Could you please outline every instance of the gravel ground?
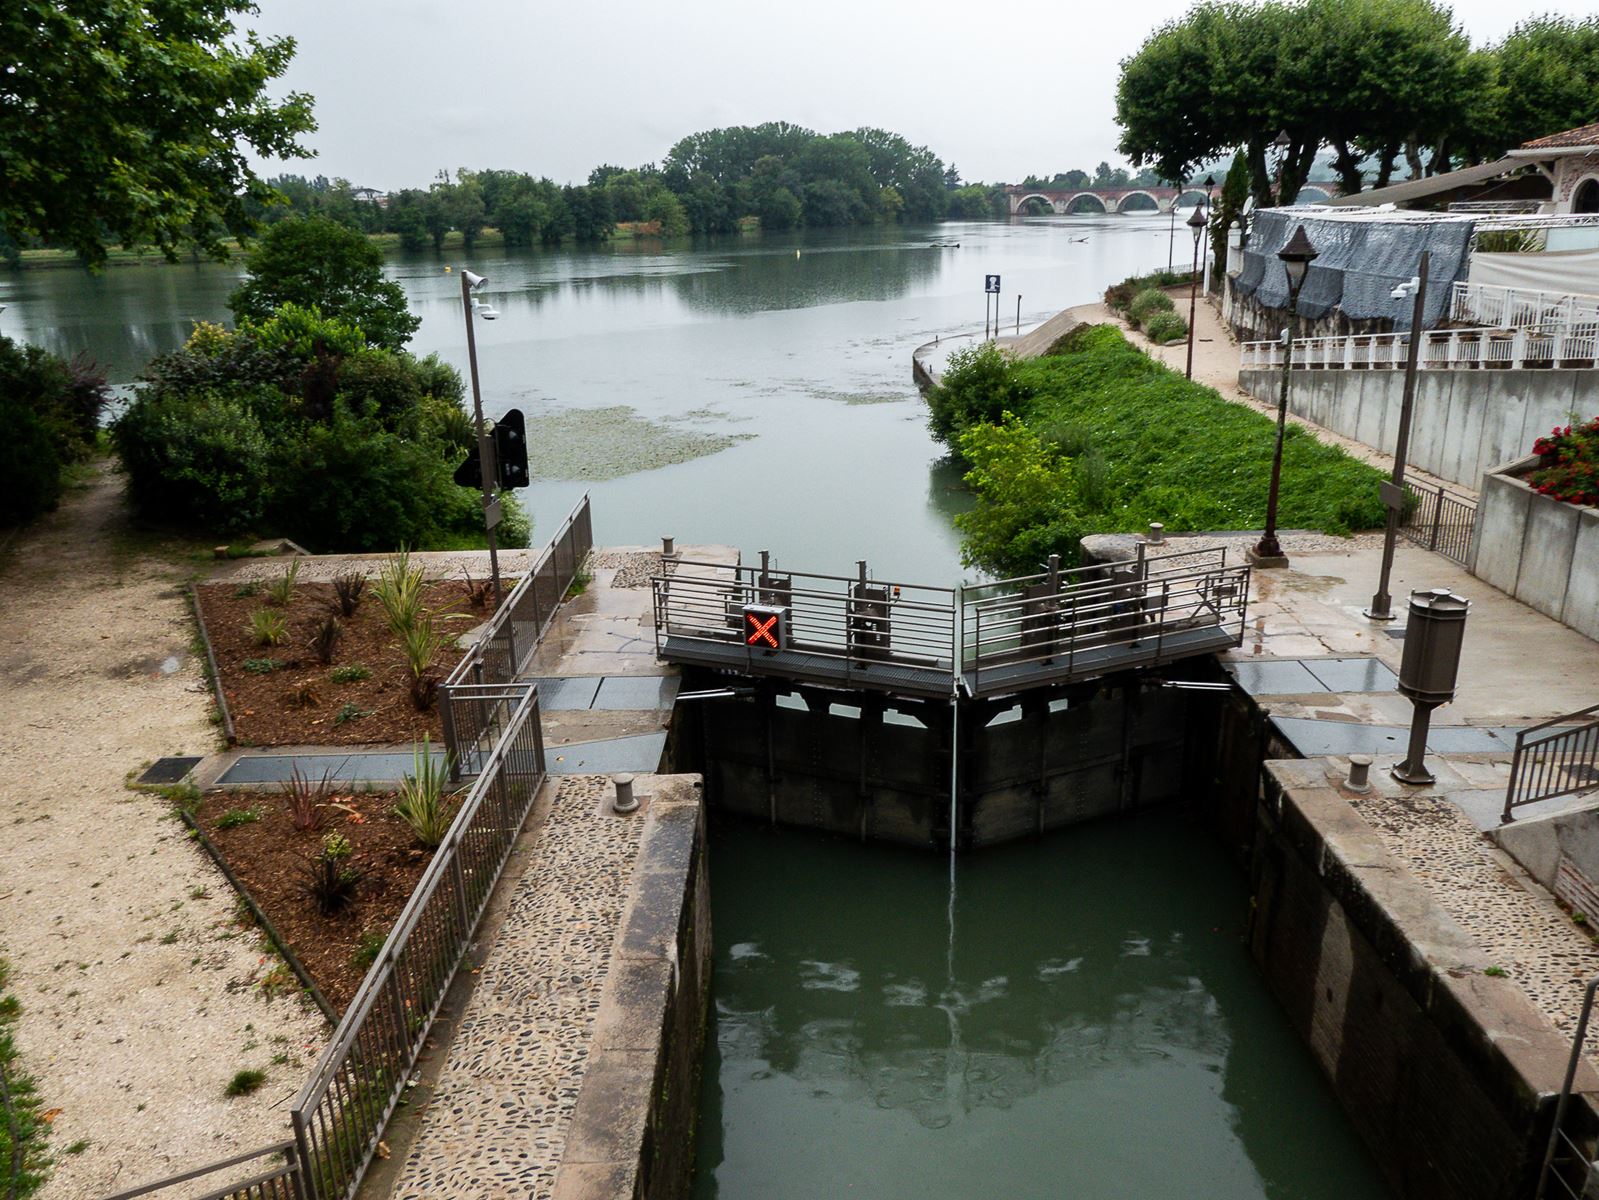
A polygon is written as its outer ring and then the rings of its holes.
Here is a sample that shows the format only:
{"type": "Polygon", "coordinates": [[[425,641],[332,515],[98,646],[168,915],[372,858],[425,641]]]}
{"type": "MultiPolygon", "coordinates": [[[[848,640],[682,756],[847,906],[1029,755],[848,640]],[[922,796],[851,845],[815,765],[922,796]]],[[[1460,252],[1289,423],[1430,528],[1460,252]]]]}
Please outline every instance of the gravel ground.
{"type": "Polygon", "coordinates": [[[58,1109],[50,1131],[55,1171],[40,1195],[46,1200],[100,1195],[284,1137],[287,1104],[326,1035],[321,1018],[294,999],[267,1000],[257,985],[275,960],[263,958],[253,935],[234,928],[232,891],[157,797],[125,790],[126,773],[163,754],[205,752],[216,745],[208,691],[190,651],[191,627],[183,584],[187,566],[126,539],[120,478],[103,469],[86,490],[70,495],[60,510],[14,540],[0,567],[0,758],[6,777],[0,804],[0,949],[13,963],[15,993],[23,1007],[16,1040],[46,1109],[58,1109]],[[252,1095],[228,1100],[222,1092],[235,1072],[246,1067],[266,1070],[266,1084],[252,1095]],[[71,1156],[61,1150],[82,1139],[88,1148],[71,1156]]]}
{"type": "Polygon", "coordinates": [[[413,1146],[391,1195],[397,1200],[423,1200],[428,1197],[550,1197],[588,1061],[593,1031],[644,821],[617,817],[600,807],[610,780],[602,775],[564,778],[530,863],[517,884],[508,915],[485,962],[413,1146]]]}
{"type": "MultiPolygon", "coordinates": [[[[1506,870],[1471,821],[1448,799],[1419,795],[1406,798],[1373,793],[1349,799],[1350,803],[1379,834],[1387,849],[1419,879],[1444,911],[1471,934],[1565,1036],[1574,1033],[1587,981],[1599,973],[1599,947],[1550,901],[1529,892],[1506,870]]],[[[1593,1031],[1587,1043],[1590,1056],[1599,1046],[1599,1030],[1593,1031]]]]}

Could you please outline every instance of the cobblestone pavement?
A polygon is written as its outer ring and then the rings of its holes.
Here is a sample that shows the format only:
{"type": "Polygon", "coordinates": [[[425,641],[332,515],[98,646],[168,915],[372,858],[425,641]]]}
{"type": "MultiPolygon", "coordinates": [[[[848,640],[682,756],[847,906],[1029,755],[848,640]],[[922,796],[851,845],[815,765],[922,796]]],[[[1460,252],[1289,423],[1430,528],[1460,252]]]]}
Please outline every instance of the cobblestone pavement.
{"type": "Polygon", "coordinates": [[[622,819],[601,808],[608,782],[604,776],[572,776],[563,780],[534,854],[512,898],[511,907],[465,1011],[417,1136],[392,1195],[395,1200],[454,1197],[549,1197],[590,1055],[593,1029],[644,823],[640,814],[622,819]]]}
{"type": "MultiPolygon", "coordinates": [[[[1530,891],[1509,871],[1469,819],[1447,797],[1430,795],[1396,796],[1376,791],[1349,801],[1394,855],[1420,880],[1441,908],[1480,943],[1560,1032],[1569,1037],[1575,1029],[1587,981],[1599,973],[1599,946],[1549,899],[1530,891]]],[[[1598,1029],[1587,1039],[1590,1057],[1599,1047],[1598,1029]]]]}

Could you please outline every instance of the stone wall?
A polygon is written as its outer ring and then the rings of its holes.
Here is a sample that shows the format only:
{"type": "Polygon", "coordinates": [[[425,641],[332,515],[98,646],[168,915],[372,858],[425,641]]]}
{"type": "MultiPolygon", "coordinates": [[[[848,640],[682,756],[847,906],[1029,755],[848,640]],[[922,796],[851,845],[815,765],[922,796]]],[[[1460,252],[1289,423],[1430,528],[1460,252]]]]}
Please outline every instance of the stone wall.
{"type": "MultiPolygon", "coordinates": [[[[1586,417],[1599,411],[1595,393],[1599,371],[1551,369],[1547,370],[1427,370],[1419,372],[1408,460],[1419,468],[1472,489],[1478,488],[1483,474],[1497,465],[1523,456],[1538,437],[1568,423],[1573,410],[1586,417]]],[[[1404,381],[1403,370],[1335,370],[1294,370],[1289,392],[1290,412],[1390,455],[1395,448],[1404,381]]],[[[1256,399],[1276,404],[1280,385],[1279,369],[1240,371],[1239,385],[1256,399]]]]}
{"type": "Polygon", "coordinates": [[[1496,588],[1589,637],[1599,639],[1599,509],[1567,503],[1539,494],[1519,476],[1536,465],[1536,459],[1528,456],[1503,465],[1483,476],[1472,549],[1472,572],[1496,588]]]}
{"type": "Polygon", "coordinates": [[[645,828],[595,1027],[594,1042],[554,1188],[554,1200],[675,1200],[688,1194],[692,1176],[699,1083],[711,977],[711,919],[704,816],[698,780],[641,776],[636,788],[648,796],[645,828]]]}
{"type": "MultiPolygon", "coordinates": [[[[1396,1194],[1414,1200],[1522,1200],[1532,1194],[1569,1048],[1510,978],[1486,975],[1493,963],[1470,936],[1437,907],[1422,885],[1391,855],[1337,789],[1338,766],[1318,761],[1259,759],[1284,752],[1255,704],[1235,695],[1225,701],[1206,816],[1249,870],[1252,888],[1248,949],[1396,1194]]],[[[1570,1127],[1582,1130],[1593,1121],[1586,1102],[1574,1109],[1570,1127]]],[[[1599,1082],[1586,1068],[1579,1083],[1590,1095],[1599,1082]]]]}

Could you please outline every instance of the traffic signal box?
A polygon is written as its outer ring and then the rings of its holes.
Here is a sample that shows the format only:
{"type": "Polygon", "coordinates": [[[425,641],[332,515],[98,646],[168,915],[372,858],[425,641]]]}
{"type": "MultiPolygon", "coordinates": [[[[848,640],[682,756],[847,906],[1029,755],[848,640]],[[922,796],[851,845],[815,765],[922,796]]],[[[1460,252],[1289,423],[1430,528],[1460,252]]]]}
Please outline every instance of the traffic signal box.
{"type": "Polygon", "coordinates": [[[775,653],[786,649],[786,628],[788,611],[786,607],[763,605],[745,605],[743,609],[743,634],[746,645],[753,651],[775,653]]]}

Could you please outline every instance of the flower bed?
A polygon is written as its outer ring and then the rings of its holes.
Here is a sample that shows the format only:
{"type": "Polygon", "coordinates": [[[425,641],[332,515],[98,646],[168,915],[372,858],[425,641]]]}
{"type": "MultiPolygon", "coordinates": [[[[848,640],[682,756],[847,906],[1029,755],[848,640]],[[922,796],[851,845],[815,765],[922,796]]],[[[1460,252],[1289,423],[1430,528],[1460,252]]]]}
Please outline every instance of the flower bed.
{"type": "MultiPolygon", "coordinates": [[[[367,587],[350,617],[337,616],[335,586],[325,583],[298,583],[285,603],[272,604],[271,584],[201,584],[195,592],[239,745],[341,745],[441,740],[442,730],[436,702],[420,710],[413,697],[414,676],[401,643],[390,628],[372,586],[367,587]],[[339,624],[327,663],[321,661],[315,642],[330,615],[339,624]],[[276,645],[265,641],[266,634],[281,625],[276,645]]],[[[436,682],[463,656],[454,640],[489,618],[493,600],[469,595],[462,581],[444,581],[423,585],[422,605],[433,614],[443,641],[426,674],[436,682]]]]}
{"type": "Polygon", "coordinates": [[[395,793],[331,793],[318,806],[319,828],[296,829],[286,797],[280,793],[224,791],[206,793],[193,816],[336,1010],[346,1008],[434,853],[418,843],[407,824],[394,814],[395,793]],[[350,902],[338,912],[324,915],[307,891],[312,867],[331,838],[343,839],[348,851],[337,855],[334,871],[352,873],[350,902]]]}
{"type": "Polygon", "coordinates": [[[1536,466],[1528,475],[1528,483],[1539,493],[1567,503],[1599,506],[1599,416],[1583,425],[1558,428],[1535,442],[1532,452],[1539,458],[1536,466]]]}

